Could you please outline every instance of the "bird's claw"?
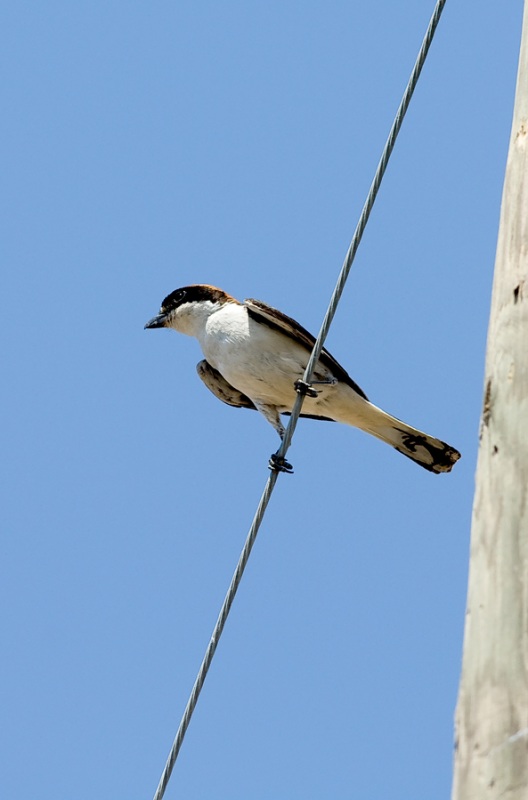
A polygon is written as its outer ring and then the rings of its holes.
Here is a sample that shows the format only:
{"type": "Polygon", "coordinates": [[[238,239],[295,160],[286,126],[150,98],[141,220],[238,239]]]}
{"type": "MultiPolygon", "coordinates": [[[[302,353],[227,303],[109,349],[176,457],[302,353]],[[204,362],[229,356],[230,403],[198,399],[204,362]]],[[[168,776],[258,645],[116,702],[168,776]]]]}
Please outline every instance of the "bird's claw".
{"type": "Polygon", "coordinates": [[[269,469],[273,471],[286,473],[291,474],[293,473],[293,467],[283,456],[279,456],[277,453],[273,453],[270,458],[269,463],[269,469]]]}
{"type": "Polygon", "coordinates": [[[301,379],[297,379],[294,384],[294,387],[299,394],[313,398],[317,397],[319,393],[314,389],[312,385],[308,383],[301,379]]]}

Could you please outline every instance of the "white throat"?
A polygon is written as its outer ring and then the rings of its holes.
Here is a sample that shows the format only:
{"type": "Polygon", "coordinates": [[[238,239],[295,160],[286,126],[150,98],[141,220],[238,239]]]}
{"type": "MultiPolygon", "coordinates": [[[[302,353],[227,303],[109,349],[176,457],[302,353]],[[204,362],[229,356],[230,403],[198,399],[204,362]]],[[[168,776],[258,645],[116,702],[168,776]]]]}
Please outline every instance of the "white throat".
{"type": "Polygon", "coordinates": [[[209,317],[221,308],[222,304],[208,300],[201,300],[198,302],[190,302],[184,303],[175,310],[171,315],[168,327],[172,328],[181,333],[198,338],[204,330],[209,317]]]}

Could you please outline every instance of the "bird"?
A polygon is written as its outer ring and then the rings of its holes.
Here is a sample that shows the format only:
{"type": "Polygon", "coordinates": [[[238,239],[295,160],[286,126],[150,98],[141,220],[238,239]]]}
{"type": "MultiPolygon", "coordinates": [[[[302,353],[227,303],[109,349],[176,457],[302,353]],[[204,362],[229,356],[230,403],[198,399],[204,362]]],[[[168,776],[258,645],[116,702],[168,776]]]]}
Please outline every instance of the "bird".
{"type": "MultiPolygon", "coordinates": [[[[292,318],[262,301],[250,299],[241,302],[219,288],[206,284],[194,284],[177,289],[164,298],[159,313],[145,324],[145,329],[168,328],[196,338],[205,358],[197,364],[198,375],[209,390],[219,399],[231,406],[258,410],[274,428],[282,440],[286,431],[280,415],[291,413],[298,390],[306,395],[300,416],[354,426],[388,444],[426,470],[436,474],[449,472],[462,455],[454,447],[397,419],[371,403],[364,392],[330,353],[324,348],[315,366],[311,385],[303,384],[303,375],[315,342],[315,337],[292,318]]],[[[292,465],[276,453],[271,457],[270,468],[278,471],[293,472],[292,465]]]]}

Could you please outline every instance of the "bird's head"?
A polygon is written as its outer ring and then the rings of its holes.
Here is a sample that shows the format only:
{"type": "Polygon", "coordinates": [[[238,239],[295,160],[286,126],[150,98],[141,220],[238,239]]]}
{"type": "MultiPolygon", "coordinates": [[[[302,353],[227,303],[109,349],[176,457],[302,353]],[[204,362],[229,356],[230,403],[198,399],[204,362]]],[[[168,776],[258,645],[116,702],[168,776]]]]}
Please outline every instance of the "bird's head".
{"type": "Polygon", "coordinates": [[[199,284],[183,287],[174,291],[163,300],[159,314],[148,321],[145,325],[145,329],[160,328],[170,328],[192,336],[197,336],[209,315],[226,303],[238,301],[220,289],[209,285],[199,284]]]}

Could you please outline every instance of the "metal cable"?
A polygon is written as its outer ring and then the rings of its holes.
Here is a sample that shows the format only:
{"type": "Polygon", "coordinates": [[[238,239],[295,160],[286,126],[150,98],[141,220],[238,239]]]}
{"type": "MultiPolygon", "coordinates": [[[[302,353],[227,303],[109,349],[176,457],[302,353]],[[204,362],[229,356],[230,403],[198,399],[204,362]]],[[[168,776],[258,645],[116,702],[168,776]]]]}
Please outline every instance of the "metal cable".
{"type": "MultiPolygon", "coordinates": [[[[303,381],[309,384],[335,314],[357,250],[368,220],[405,115],[416,86],[445,4],[447,0],[438,0],[412,72],[387,140],[364,206],[341,270],[317,339],[303,376],[303,381]]],[[[181,721],[153,800],[162,800],[175,763],[210,666],[259,529],[278,477],[278,472],[273,469],[268,479],[233,576],[181,721]]],[[[298,392],[284,437],[277,455],[284,458],[292,440],[304,399],[304,394],[298,392]]]]}
{"type": "MultiPolygon", "coordinates": [[[[416,86],[445,4],[447,0],[438,0],[404,94],[394,120],[355,231],[341,270],[318,336],[303,376],[303,382],[309,384],[315,367],[322,350],[346,283],[354,259],[379,189],[399,132],[416,86]]],[[[304,401],[304,394],[298,392],[284,438],[277,455],[284,457],[290,445],[304,401]]]]}
{"type": "Polygon", "coordinates": [[[163,796],[170,777],[202,688],[239,585],[269,501],[279,474],[277,471],[271,471],[252,523],[245,543],[216,623],[208,646],[183,715],[160,781],[153,800],[161,800],[163,796]]]}

